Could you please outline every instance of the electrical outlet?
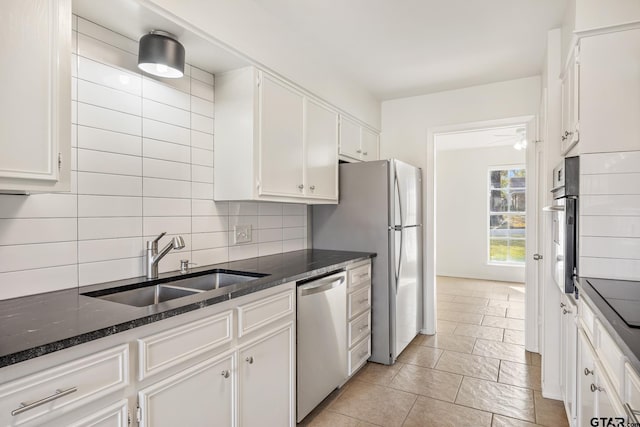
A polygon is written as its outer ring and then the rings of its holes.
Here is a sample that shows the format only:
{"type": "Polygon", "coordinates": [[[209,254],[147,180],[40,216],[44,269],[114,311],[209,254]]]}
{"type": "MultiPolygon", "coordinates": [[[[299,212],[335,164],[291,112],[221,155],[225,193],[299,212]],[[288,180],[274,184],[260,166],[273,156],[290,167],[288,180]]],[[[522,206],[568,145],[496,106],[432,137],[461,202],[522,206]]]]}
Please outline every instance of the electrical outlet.
{"type": "Polygon", "coordinates": [[[252,225],[234,225],[234,244],[243,243],[247,243],[252,241],[252,225]]]}

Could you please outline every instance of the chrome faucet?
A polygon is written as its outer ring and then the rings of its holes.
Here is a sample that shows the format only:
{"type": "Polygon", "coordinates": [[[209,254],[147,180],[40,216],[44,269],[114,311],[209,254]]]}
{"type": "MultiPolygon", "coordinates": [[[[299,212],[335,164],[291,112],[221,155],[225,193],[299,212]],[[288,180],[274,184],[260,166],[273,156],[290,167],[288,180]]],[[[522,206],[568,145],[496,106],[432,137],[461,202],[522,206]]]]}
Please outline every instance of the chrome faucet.
{"type": "Polygon", "coordinates": [[[158,263],[171,249],[181,249],[185,247],[184,239],[180,236],[175,237],[158,253],[158,242],[167,232],[163,232],[152,241],[147,241],[146,259],[147,275],[147,279],[153,279],[158,277],[158,263]]]}

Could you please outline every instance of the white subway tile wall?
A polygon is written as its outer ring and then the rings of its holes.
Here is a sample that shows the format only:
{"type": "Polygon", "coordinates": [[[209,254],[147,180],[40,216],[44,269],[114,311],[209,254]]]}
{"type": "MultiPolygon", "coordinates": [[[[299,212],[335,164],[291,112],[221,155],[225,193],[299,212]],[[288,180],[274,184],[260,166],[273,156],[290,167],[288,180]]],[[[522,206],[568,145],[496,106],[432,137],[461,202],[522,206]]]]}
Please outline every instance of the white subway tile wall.
{"type": "Polygon", "coordinates": [[[628,152],[585,154],[581,156],[580,187],[580,253],[579,267],[581,276],[630,280],[640,280],[640,151],[628,152]]]}
{"type": "Polygon", "coordinates": [[[307,209],[305,205],[255,202],[213,202],[214,110],[214,75],[187,65],[184,78],[176,80],[154,79],[140,73],[137,68],[137,42],[74,15],[72,69],[72,194],[48,194],[25,196],[0,195],[0,299],[4,299],[144,275],[144,243],[163,231],[167,232],[160,246],[176,235],[184,237],[186,248],[170,253],[160,263],[160,272],[178,270],[181,258],[205,265],[307,248],[307,209]],[[252,225],[252,242],[234,244],[233,225],[252,225]]]}

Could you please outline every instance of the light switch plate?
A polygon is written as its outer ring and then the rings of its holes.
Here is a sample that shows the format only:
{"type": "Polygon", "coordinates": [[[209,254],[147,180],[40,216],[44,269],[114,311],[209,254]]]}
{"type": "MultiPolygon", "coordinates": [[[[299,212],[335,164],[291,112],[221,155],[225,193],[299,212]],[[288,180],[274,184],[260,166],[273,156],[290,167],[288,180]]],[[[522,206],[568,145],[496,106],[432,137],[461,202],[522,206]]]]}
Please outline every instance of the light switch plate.
{"type": "Polygon", "coordinates": [[[243,243],[247,243],[252,241],[252,227],[249,223],[249,225],[234,225],[234,243],[236,244],[243,243]]]}

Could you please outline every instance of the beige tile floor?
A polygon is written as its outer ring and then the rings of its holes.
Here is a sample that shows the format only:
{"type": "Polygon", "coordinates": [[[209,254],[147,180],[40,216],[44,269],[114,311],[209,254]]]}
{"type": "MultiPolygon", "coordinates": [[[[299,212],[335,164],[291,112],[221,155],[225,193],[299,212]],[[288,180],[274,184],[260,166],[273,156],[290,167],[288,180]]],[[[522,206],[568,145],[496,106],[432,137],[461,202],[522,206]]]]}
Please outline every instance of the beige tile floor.
{"type": "Polygon", "coordinates": [[[397,363],[392,366],[369,363],[339,390],[335,391],[299,425],[314,427],[415,426],[558,427],[568,426],[562,402],[543,398],[540,392],[541,360],[538,354],[526,352],[524,348],[524,288],[522,284],[442,277],[437,277],[438,315],[438,334],[433,336],[419,335],[399,357],[397,363]]]}

